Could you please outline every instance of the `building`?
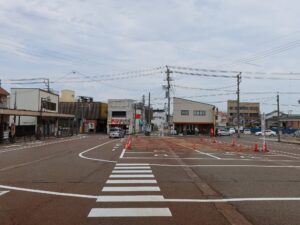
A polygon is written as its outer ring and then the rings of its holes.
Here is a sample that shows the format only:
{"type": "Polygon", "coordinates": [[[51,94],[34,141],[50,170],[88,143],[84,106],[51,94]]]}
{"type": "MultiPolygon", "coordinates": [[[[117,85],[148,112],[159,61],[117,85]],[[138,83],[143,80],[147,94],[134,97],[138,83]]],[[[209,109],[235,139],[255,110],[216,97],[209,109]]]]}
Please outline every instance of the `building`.
{"type": "Polygon", "coordinates": [[[215,106],[210,104],[183,99],[174,97],[173,100],[173,120],[174,128],[178,133],[187,134],[194,134],[198,131],[203,134],[208,134],[211,128],[215,129],[215,106]]]}
{"type": "Polygon", "coordinates": [[[109,99],[108,102],[108,113],[107,128],[107,132],[109,132],[112,127],[119,127],[125,130],[126,132],[127,133],[132,134],[136,128],[137,120],[141,120],[143,116],[138,116],[141,117],[137,119],[137,116],[135,112],[135,101],[130,99],[109,99]]]}
{"type": "Polygon", "coordinates": [[[219,111],[218,113],[217,111],[217,115],[216,126],[219,127],[223,127],[223,128],[227,126],[227,119],[228,121],[227,116],[228,115],[224,112],[219,111]]]}
{"type": "Polygon", "coordinates": [[[152,119],[152,109],[148,110],[148,108],[144,106],[144,104],[140,102],[136,102],[135,100],[127,99],[109,99],[108,102],[108,112],[107,129],[108,133],[111,127],[120,127],[125,130],[127,134],[138,133],[145,131],[146,129],[147,120],[152,119]]]}
{"type": "MultiPolygon", "coordinates": [[[[240,102],[240,108],[239,106],[240,114],[240,126],[243,127],[253,127],[259,125],[260,125],[260,104],[256,102],[240,102]]],[[[237,126],[237,101],[235,100],[228,100],[227,105],[228,126],[237,126]]]]}
{"type": "MultiPolygon", "coordinates": [[[[10,96],[10,109],[26,110],[44,112],[58,113],[58,107],[59,97],[58,95],[39,88],[12,88],[10,96]]],[[[33,134],[38,130],[36,129],[41,129],[41,132],[45,135],[54,135],[57,128],[56,119],[48,117],[46,118],[32,116],[21,116],[17,117],[12,115],[10,118],[11,123],[17,124],[17,128],[16,132],[20,135],[23,133],[29,133],[33,134]],[[41,126],[38,128],[38,124],[41,126]]]]}
{"type": "Polygon", "coordinates": [[[62,113],[71,114],[75,116],[75,122],[74,126],[75,126],[78,133],[79,129],[82,133],[106,133],[107,125],[108,111],[108,107],[107,103],[99,102],[90,102],[79,101],[75,102],[59,102],[59,112],[62,113]]]}
{"type": "Polygon", "coordinates": [[[155,130],[159,130],[165,128],[167,128],[167,121],[166,114],[165,110],[157,109],[155,110],[153,110],[153,117],[151,121],[152,126],[153,124],[153,129],[155,130]]]}
{"type": "MultiPolygon", "coordinates": [[[[298,114],[288,114],[281,112],[279,114],[279,121],[280,127],[283,131],[283,133],[286,129],[288,131],[290,128],[291,130],[300,129],[300,115],[298,114]]],[[[272,111],[272,112],[265,114],[266,126],[266,128],[271,129],[277,129],[278,125],[278,121],[277,110],[272,111]]]]}
{"type": "Polygon", "coordinates": [[[61,95],[59,99],[60,102],[73,102],[77,101],[75,99],[75,92],[72,90],[61,90],[61,95]]]}
{"type": "MultiPolygon", "coordinates": [[[[9,115],[1,115],[0,120],[0,142],[3,142],[4,139],[8,139],[9,121],[9,115]]],[[[7,109],[8,107],[8,98],[9,94],[6,90],[1,87],[0,88],[0,109],[7,109]]]]}

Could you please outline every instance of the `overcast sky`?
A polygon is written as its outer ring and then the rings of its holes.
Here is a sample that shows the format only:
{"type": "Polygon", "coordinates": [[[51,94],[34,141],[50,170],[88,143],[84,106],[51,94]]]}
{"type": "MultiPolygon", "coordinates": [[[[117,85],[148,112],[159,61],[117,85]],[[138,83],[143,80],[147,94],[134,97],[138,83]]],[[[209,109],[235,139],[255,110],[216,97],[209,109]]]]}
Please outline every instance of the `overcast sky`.
{"type": "MultiPolygon", "coordinates": [[[[120,1],[112,0],[53,0],[49,1],[39,0],[0,0],[0,75],[4,88],[19,87],[44,87],[44,85],[10,85],[5,82],[9,79],[41,77],[47,77],[56,82],[50,85],[56,90],[72,89],[79,95],[91,96],[100,101],[106,101],[110,98],[130,98],[138,100],[150,91],[153,97],[153,106],[163,108],[165,101],[162,85],[166,84],[164,71],[165,65],[209,69],[275,73],[280,72],[291,72],[300,73],[300,2],[296,0],[238,0],[141,0],[137,1],[127,0],[120,1]],[[148,75],[118,80],[73,83],[68,81],[81,80],[103,80],[104,76],[139,70],[131,75],[148,75]],[[158,67],[164,67],[160,70],[151,70],[158,67]],[[91,79],[90,75],[99,77],[91,79]]],[[[268,112],[276,109],[276,91],[281,92],[281,109],[286,112],[300,113],[299,94],[290,94],[286,92],[300,92],[300,74],[292,76],[271,74],[258,76],[285,78],[297,78],[290,80],[278,80],[242,79],[241,88],[241,100],[261,101],[261,112],[268,112]],[[265,91],[270,93],[260,94],[245,94],[244,92],[265,91]]],[[[225,91],[209,91],[177,87],[179,86],[210,89],[235,85],[236,80],[231,78],[210,78],[173,74],[172,96],[185,97],[193,100],[216,104],[220,109],[226,110],[226,99],[235,99],[236,96],[225,91]]],[[[234,90],[236,87],[230,87],[225,90],[234,90]]],[[[127,76],[123,74],[109,77],[127,76]]],[[[211,74],[221,74],[219,71],[211,74]]]]}

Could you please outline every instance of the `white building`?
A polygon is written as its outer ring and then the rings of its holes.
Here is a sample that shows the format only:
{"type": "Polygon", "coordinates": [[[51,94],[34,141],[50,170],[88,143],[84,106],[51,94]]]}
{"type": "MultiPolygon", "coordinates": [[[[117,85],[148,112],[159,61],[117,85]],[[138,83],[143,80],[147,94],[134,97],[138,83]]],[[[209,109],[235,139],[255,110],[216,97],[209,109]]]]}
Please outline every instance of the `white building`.
{"type": "Polygon", "coordinates": [[[119,127],[125,130],[126,130],[126,132],[130,134],[134,132],[135,118],[135,110],[134,105],[135,107],[135,101],[130,99],[109,99],[108,102],[108,112],[107,131],[109,132],[111,127],[119,127]]]}
{"type": "MultiPolygon", "coordinates": [[[[58,113],[58,107],[59,97],[58,95],[41,89],[35,88],[12,88],[10,96],[10,108],[14,109],[23,110],[27,110],[45,112],[49,112],[58,113]]],[[[46,118],[42,118],[26,116],[20,116],[16,117],[11,115],[10,121],[15,123],[16,125],[25,127],[24,129],[37,131],[37,124],[43,124],[42,131],[49,135],[55,133],[55,126],[56,121],[53,119],[48,119],[46,122],[46,118]],[[40,119],[42,121],[37,121],[40,119]]]]}
{"type": "Polygon", "coordinates": [[[159,130],[165,128],[167,125],[166,114],[165,110],[155,109],[157,110],[153,110],[153,119],[151,120],[151,124],[153,124],[155,130],[159,130]]]}
{"type": "Polygon", "coordinates": [[[179,98],[173,97],[173,121],[174,127],[177,133],[190,134],[194,134],[197,130],[203,134],[208,134],[211,128],[215,128],[215,106],[208,104],[179,98]]]}

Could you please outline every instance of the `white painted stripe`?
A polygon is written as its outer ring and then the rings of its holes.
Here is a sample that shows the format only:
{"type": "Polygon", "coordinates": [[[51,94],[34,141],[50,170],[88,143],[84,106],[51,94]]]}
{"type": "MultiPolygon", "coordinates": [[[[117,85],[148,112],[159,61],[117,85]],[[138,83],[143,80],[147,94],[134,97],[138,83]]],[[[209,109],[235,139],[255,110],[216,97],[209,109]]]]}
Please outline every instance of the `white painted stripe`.
{"type": "Polygon", "coordinates": [[[133,167],[135,166],[131,167],[127,167],[129,166],[123,167],[118,167],[118,166],[113,169],[124,169],[122,170],[131,169],[151,169],[151,167],[149,166],[137,166],[133,167]]]}
{"type": "Polygon", "coordinates": [[[160,191],[160,188],[156,186],[131,186],[125,187],[125,186],[123,187],[103,187],[102,191],[105,192],[131,192],[148,191],[160,191]]]}
{"type": "Polygon", "coordinates": [[[152,170],[113,170],[112,173],[152,173],[152,170]]]}
{"type": "Polygon", "coordinates": [[[158,182],[155,180],[107,180],[107,182],[105,183],[110,184],[155,184],[158,182]]]}
{"type": "Polygon", "coordinates": [[[0,191],[0,196],[1,196],[8,193],[10,191],[0,191]]]}
{"type": "Polygon", "coordinates": [[[164,202],[182,202],[201,203],[209,203],[226,202],[246,202],[265,201],[300,201],[300,197],[277,197],[271,198],[266,197],[268,198],[237,198],[219,199],[165,199],[164,202]]]}
{"type": "Polygon", "coordinates": [[[120,158],[124,158],[123,157],[125,153],[126,149],[124,148],[122,151],[121,156],[120,154],[120,158]]]}
{"type": "Polygon", "coordinates": [[[90,212],[88,216],[89,217],[171,217],[172,215],[169,209],[167,208],[93,208],[90,212]]]}
{"type": "Polygon", "coordinates": [[[68,197],[74,197],[83,198],[92,199],[96,199],[99,197],[97,196],[89,195],[75,194],[71,193],[55,192],[42,190],[32,189],[16,187],[3,185],[0,185],[0,188],[12,190],[27,192],[37,193],[42,194],[52,195],[68,197]]]}
{"type": "Polygon", "coordinates": [[[131,175],[131,174],[129,175],[110,175],[110,178],[154,178],[154,175],[150,174],[146,174],[140,175],[142,174],[137,174],[131,175]]]}
{"type": "Polygon", "coordinates": [[[116,166],[147,166],[150,164],[148,163],[116,163],[116,166]]]}
{"type": "Polygon", "coordinates": [[[222,159],[218,157],[211,154],[200,151],[196,150],[195,151],[201,154],[209,156],[216,159],[222,159]]]}
{"type": "Polygon", "coordinates": [[[164,201],[164,197],[161,195],[141,195],[131,196],[133,195],[125,196],[119,196],[113,195],[115,196],[99,196],[99,199],[98,197],[97,202],[154,202],[164,201]]]}

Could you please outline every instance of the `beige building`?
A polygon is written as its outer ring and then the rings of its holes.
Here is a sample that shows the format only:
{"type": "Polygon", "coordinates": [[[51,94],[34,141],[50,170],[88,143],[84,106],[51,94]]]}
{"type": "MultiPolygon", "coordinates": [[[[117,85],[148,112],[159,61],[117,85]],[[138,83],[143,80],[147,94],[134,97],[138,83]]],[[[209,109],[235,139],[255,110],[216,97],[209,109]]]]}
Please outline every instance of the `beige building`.
{"type": "Polygon", "coordinates": [[[67,90],[61,90],[61,95],[59,101],[62,102],[75,102],[75,92],[73,90],[69,90],[65,89],[67,90]]]}
{"type": "MultiPolygon", "coordinates": [[[[240,102],[240,126],[246,127],[250,127],[261,124],[260,123],[260,104],[256,102],[240,102]]],[[[227,105],[228,126],[236,126],[237,124],[237,101],[235,100],[228,100],[227,105]]]]}
{"type": "Polygon", "coordinates": [[[189,100],[173,97],[173,120],[174,128],[178,133],[189,134],[194,134],[198,130],[200,133],[207,134],[209,133],[210,129],[215,127],[215,106],[208,104],[189,100]]]}

